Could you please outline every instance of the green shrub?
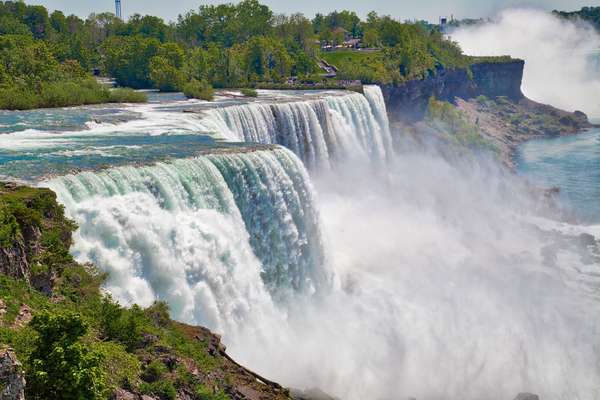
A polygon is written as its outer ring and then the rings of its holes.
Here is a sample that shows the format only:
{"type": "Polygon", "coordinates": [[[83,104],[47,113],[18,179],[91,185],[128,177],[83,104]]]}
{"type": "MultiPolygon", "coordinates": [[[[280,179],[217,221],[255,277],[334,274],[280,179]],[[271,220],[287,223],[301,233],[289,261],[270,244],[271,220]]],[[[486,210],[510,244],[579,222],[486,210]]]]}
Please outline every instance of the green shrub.
{"type": "Polygon", "coordinates": [[[0,109],[9,110],[21,110],[32,109],[38,107],[39,101],[37,95],[32,91],[25,87],[17,86],[2,86],[0,89],[0,109]]]}
{"type": "Polygon", "coordinates": [[[200,384],[196,389],[196,395],[199,400],[228,400],[231,398],[227,394],[222,391],[215,393],[210,389],[200,384]]]}
{"type": "Polygon", "coordinates": [[[111,391],[121,387],[136,387],[139,385],[141,370],[140,362],[135,355],[127,352],[125,346],[112,342],[99,342],[94,344],[94,348],[102,357],[101,366],[107,375],[107,386],[111,391]]]}
{"type": "Polygon", "coordinates": [[[186,97],[191,98],[200,99],[208,101],[212,101],[214,97],[214,89],[210,84],[205,81],[199,81],[195,79],[185,85],[184,86],[183,91],[186,97]]]}
{"type": "Polygon", "coordinates": [[[145,93],[128,88],[119,88],[110,90],[109,101],[111,103],[142,103],[147,102],[148,98],[145,93]]]}
{"type": "Polygon", "coordinates": [[[477,103],[479,103],[481,105],[486,105],[489,99],[484,95],[481,95],[476,98],[477,103]]]}
{"type": "Polygon", "coordinates": [[[244,88],[240,90],[242,94],[247,97],[258,97],[258,93],[255,89],[251,88],[244,88]]]}
{"type": "Polygon", "coordinates": [[[6,206],[0,201],[0,247],[6,248],[12,245],[16,237],[19,232],[19,227],[15,217],[6,206]]]}
{"type": "Polygon", "coordinates": [[[128,351],[133,351],[141,345],[144,333],[150,333],[153,329],[152,323],[139,306],[134,305],[129,309],[122,308],[119,304],[114,302],[110,297],[105,297],[102,302],[100,309],[99,322],[101,334],[105,339],[117,341],[125,345],[128,351]]]}
{"type": "Polygon", "coordinates": [[[104,399],[107,393],[106,377],[101,368],[101,355],[91,351],[80,340],[87,332],[87,326],[78,314],[66,312],[62,313],[44,312],[35,316],[29,325],[37,332],[38,336],[27,366],[27,399],[87,399],[91,400],[104,399]]]}
{"type": "Polygon", "coordinates": [[[156,381],[162,380],[163,376],[166,374],[168,370],[164,363],[158,360],[154,360],[146,366],[141,376],[143,380],[149,383],[158,382],[156,381]]]}
{"type": "Polygon", "coordinates": [[[164,379],[149,383],[145,382],[140,385],[140,390],[142,394],[157,396],[162,400],[175,400],[177,397],[177,392],[175,388],[173,383],[169,380],[164,379]]]}

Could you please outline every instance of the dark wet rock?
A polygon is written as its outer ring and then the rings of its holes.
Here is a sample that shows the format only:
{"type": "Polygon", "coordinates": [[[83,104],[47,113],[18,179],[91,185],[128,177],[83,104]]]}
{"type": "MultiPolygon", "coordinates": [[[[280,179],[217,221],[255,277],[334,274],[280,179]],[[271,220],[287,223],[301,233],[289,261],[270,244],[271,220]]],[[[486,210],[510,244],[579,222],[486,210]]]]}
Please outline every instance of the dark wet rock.
{"type": "Polygon", "coordinates": [[[25,378],[21,363],[18,360],[13,350],[9,348],[0,349],[0,400],[24,400],[25,378]]]}
{"type": "Polygon", "coordinates": [[[577,239],[579,244],[584,247],[597,245],[596,244],[596,239],[593,235],[586,233],[581,233],[578,237],[577,239]]]}
{"type": "Polygon", "coordinates": [[[328,394],[317,388],[311,388],[313,389],[304,390],[292,389],[290,392],[291,398],[294,400],[340,400],[334,397],[333,397],[328,394]]]}
{"type": "Polygon", "coordinates": [[[413,123],[421,120],[425,117],[429,100],[433,95],[439,100],[453,101],[457,97],[465,99],[470,99],[482,95],[492,98],[503,96],[516,101],[520,100],[523,96],[521,88],[524,66],[524,60],[513,60],[505,63],[484,63],[476,64],[471,67],[471,75],[467,70],[459,69],[440,69],[436,74],[421,80],[411,80],[399,85],[382,85],[382,90],[390,118],[394,121],[413,123]]]}
{"type": "Polygon", "coordinates": [[[538,395],[529,393],[521,393],[517,395],[517,397],[513,400],[540,400],[538,395]]]}

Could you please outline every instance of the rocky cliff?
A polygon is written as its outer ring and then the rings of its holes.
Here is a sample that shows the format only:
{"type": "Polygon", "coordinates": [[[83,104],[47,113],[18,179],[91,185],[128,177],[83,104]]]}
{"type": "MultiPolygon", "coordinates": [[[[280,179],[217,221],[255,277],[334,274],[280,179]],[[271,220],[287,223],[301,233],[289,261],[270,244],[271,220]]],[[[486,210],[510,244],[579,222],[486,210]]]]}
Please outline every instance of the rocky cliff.
{"type": "Polygon", "coordinates": [[[471,135],[468,143],[469,147],[480,142],[486,144],[486,148],[492,148],[502,163],[511,169],[515,168],[513,155],[518,144],[535,138],[574,134],[592,127],[586,115],[579,111],[567,112],[548,105],[537,103],[525,97],[521,90],[525,62],[521,60],[493,61],[474,63],[469,69],[441,70],[434,76],[421,80],[408,81],[404,84],[383,86],[382,89],[391,123],[396,126],[397,131],[421,133],[417,138],[432,136],[443,139],[443,143],[453,143],[445,140],[457,135],[435,122],[428,112],[432,96],[442,102],[449,102],[457,114],[457,118],[466,124],[471,135]]]}
{"type": "Polygon", "coordinates": [[[76,225],[65,217],[62,206],[57,203],[55,194],[51,190],[0,183],[0,400],[22,400],[25,392],[27,398],[59,399],[170,400],[242,400],[284,400],[292,398],[288,390],[238,364],[227,354],[219,336],[204,328],[185,325],[170,319],[167,304],[157,303],[146,309],[138,307],[124,308],[105,295],[101,288],[105,276],[90,265],[79,265],[68,252],[76,225]],[[67,357],[62,359],[62,348],[68,348],[67,357]],[[50,351],[53,357],[41,357],[50,351]]]}
{"type": "Polygon", "coordinates": [[[381,86],[391,120],[412,123],[422,120],[426,116],[429,98],[433,96],[440,100],[452,101],[456,98],[470,99],[482,95],[492,98],[500,96],[504,96],[517,101],[523,97],[521,90],[524,66],[524,60],[514,60],[505,62],[483,62],[472,65],[469,70],[463,69],[439,69],[435,75],[422,80],[413,80],[400,85],[387,85],[381,86]]]}

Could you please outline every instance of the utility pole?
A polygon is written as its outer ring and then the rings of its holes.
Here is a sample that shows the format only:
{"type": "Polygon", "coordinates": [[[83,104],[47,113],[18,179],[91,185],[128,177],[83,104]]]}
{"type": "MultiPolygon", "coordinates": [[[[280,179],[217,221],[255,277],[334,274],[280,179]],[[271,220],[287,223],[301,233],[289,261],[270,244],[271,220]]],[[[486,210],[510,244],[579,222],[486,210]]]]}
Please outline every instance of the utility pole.
{"type": "Polygon", "coordinates": [[[122,19],[121,1],[122,0],[115,0],[115,5],[116,13],[115,13],[117,18],[122,19]]]}

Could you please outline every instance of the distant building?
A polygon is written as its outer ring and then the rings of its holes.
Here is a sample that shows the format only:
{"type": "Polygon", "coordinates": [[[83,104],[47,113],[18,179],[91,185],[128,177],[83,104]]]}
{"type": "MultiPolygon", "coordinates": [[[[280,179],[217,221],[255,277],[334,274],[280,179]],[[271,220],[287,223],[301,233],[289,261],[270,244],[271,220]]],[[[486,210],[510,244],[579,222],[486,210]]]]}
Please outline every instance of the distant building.
{"type": "Polygon", "coordinates": [[[122,19],[122,15],[121,0],[115,0],[115,14],[117,18],[122,19]]]}
{"type": "Polygon", "coordinates": [[[447,33],[448,21],[447,17],[440,17],[440,21],[439,25],[440,27],[440,31],[443,33],[447,33]]]}

